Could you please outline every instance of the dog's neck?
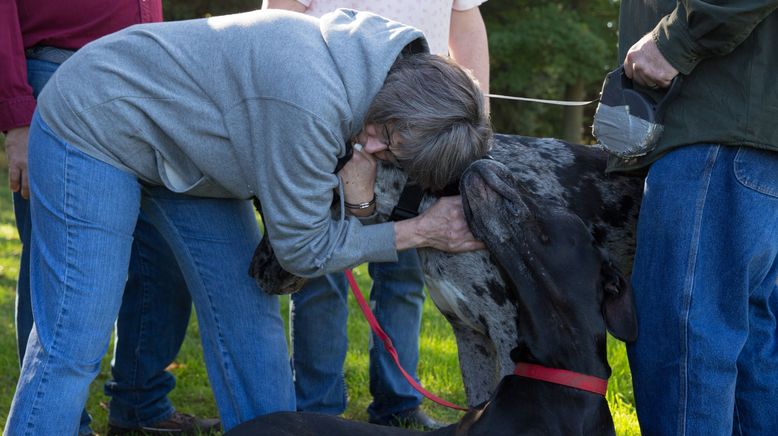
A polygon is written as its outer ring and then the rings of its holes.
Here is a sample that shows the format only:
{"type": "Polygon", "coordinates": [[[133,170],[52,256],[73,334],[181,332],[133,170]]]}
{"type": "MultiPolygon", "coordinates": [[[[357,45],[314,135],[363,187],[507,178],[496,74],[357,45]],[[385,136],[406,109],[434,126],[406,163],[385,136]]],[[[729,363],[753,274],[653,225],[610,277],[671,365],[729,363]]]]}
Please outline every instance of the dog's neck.
{"type": "Polygon", "coordinates": [[[596,283],[578,283],[575,279],[578,271],[561,272],[544,270],[545,262],[536,262],[539,250],[535,250],[536,256],[514,264],[514,270],[506,273],[510,278],[510,282],[521,288],[516,290],[518,302],[518,345],[511,353],[511,358],[515,363],[522,362],[538,364],[547,367],[567,370],[606,379],[610,376],[610,368],[607,362],[607,342],[606,327],[601,311],[603,292],[595,287],[596,283]]]}
{"type": "Polygon", "coordinates": [[[519,300],[519,325],[518,330],[520,334],[518,345],[511,353],[511,359],[516,363],[522,362],[538,364],[547,367],[572,371],[605,379],[609,378],[611,371],[607,361],[607,343],[604,322],[600,331],[587,331],[580,328],[581,324],[558,323],[557,320],[564,319],[558,316],[560,308],[552,305],[543,305],[538,302],[528,302],[519,300]],[[535,313],[531,313],[528,307],[533,307],[535,313]]]}

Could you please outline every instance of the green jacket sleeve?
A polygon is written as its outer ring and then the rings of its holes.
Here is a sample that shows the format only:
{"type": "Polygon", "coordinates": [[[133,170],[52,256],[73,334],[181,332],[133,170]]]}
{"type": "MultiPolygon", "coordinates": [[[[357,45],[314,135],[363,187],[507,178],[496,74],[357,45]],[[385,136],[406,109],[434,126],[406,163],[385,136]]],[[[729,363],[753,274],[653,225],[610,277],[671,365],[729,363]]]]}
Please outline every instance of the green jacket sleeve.
{"type": "Polygon", "coordinates": [[[670,14],[662,18],[653,31],[653,37],[660,51],[670,63],[683,74],[689,74],[701,60],[715,56],[722,56],[731,52],[750,35],[754,28],[766,17],[778,8],[778,0],[707,1],[693,0],[681,0],[670,14]]]}

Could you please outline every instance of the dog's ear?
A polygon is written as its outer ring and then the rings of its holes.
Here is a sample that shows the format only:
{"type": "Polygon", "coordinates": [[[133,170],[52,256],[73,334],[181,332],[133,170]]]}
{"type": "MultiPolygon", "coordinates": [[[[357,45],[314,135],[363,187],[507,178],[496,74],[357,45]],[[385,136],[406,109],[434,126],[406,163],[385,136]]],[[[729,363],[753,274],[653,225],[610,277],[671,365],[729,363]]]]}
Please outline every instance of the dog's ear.
{"type": "Polygon", "coordinates": [[[603,313],[608,331],[615,337],[625,342],[632,342],[636,340],[638,334],[636,313],[634,307],[632,288],[619,269],[606,257],[601,268],[601,282],[604,290],[603,313]]]}

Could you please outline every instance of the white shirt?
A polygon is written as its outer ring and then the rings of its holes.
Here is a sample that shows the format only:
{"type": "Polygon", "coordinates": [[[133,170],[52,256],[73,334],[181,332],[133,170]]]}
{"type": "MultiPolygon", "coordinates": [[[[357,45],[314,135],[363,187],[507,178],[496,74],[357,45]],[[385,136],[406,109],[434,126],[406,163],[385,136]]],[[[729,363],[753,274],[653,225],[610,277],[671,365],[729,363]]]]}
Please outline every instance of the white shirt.
{"type": "Polygon", "coordinates": [[[442,55],[448,55],[448,42],[452,10],[463,11],[477,7],[487,0],[296,0],[307,7],[306,14],[319,17],[338,8],[348,8],[358,10],[368,11],[411,26],[421,30],[425,35],[429,44],[431,53],[442,55]]]}

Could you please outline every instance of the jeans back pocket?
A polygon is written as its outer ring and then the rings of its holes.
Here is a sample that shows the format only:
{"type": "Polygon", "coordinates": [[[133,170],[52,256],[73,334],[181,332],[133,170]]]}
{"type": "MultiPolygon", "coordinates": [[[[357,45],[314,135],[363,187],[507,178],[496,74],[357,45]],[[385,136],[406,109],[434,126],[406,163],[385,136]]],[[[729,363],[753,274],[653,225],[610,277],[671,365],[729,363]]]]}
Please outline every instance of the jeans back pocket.
{"type": "Polygon", "coordinates": [[[774,197],[778,198],[778,152],[758,149],[747,147],[740,147],[734,161],[734,173],[737,180],[743,185],[758,192],[774,197]]]}

